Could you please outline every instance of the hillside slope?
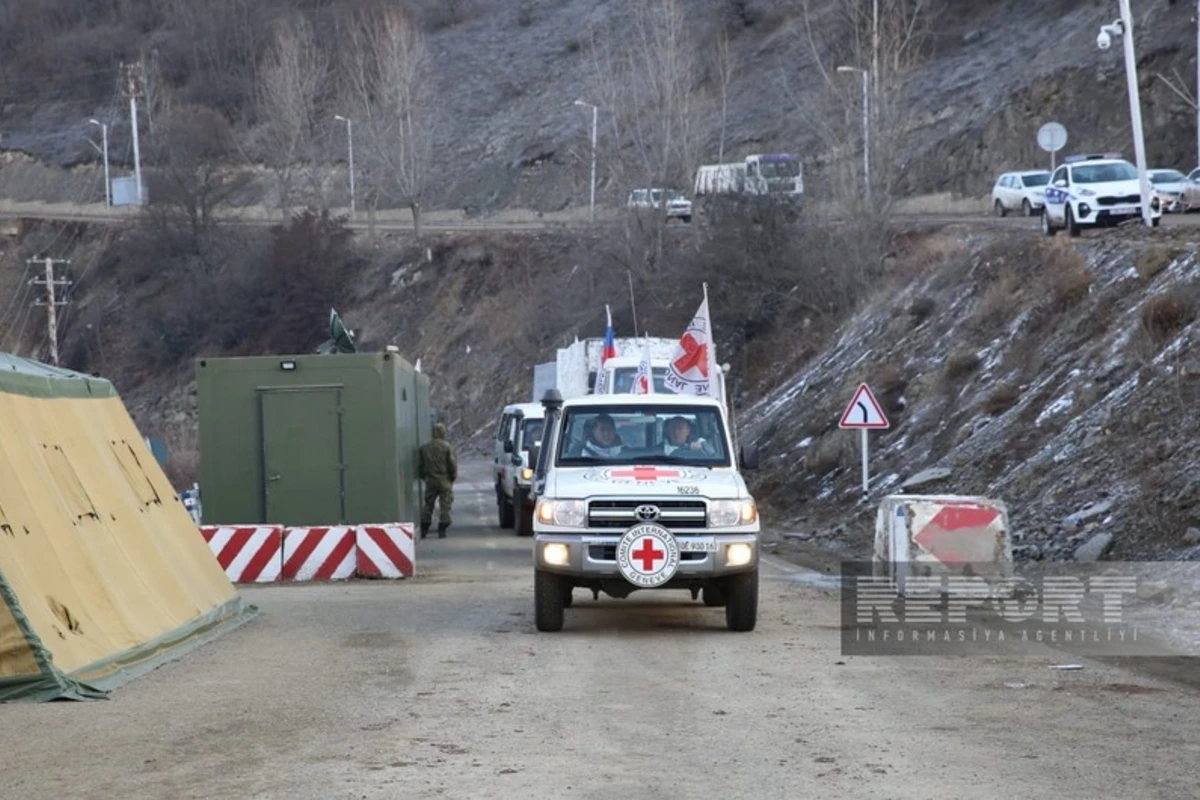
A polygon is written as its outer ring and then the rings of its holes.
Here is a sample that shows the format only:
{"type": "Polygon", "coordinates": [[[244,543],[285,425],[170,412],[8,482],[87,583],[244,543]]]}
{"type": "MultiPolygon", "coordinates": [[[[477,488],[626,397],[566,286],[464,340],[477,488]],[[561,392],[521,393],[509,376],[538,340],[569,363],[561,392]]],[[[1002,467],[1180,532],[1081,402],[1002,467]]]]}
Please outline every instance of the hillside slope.
{"type": "MultiPolygon", "coordinates": [[[[652,179],[637,156],[630,120],[655,120],[658,99],[640,87],[616,94],[604,57],[635,43],[633,0],[569,0],[498,2],[410,2],[427,31],[438,127],[430,205],[448,208],[554,210],[587,204],[590,113],[571,104],[577,97],[600,105],[599,202],[619,202],[633,184],[652,179]]],[[[1048,163],[1033,139],[1039,125],[1054,118],[1068,127],[1071,151],[1118,150],[1132,157],[1120,47],[1101,53],[1094,44],[1098,26],[1116,16],[1116,1],[937,0],[922,4],[919,31],[885,103],[891,116],[877,136],[879,178],[906,195],[950,191],[976,196],[986,192],[998,171],[1048,163]]],[[[8,196],[101,199],[98,155],[87,143],[89,115],[112,121],[112,156],[121,171],[132,165],[127,109],[116,85],[118,61],[154,51],[164,65],[163,83],[178,101],[209,105],[227,117],[248,147],[259,121],[252,100],[258,66],[271,25],[294,8],[307,12],[328,51],[335,52],[341,7],[290,0],[256,3],[222,0],[203,21],[164,0],[144,0],[55,15],[42,0],[14,0],[0,45],[0,148],[32,155],[35,164],[0,165],[0,190],[8,196]],[[79,188],[80,173],[59,167],[87,164],[85,187],[79,188]]],[[[839,63],[865,61],[864,28],[846,23],[844,0],[695,0],[687,4],[685,51],[695,56],[687,86],[690,161],[715,161],[721,148],[722,96],[718,66],[718,34],[729,35],[732,73],[727,93],[724,153],[727,158],[771,150],[799,151],[811,172],[810,194],[829,197],[858,158],[859,102],[854,81],[832,72],[839,63]]],[[[1136,3],[1141,84],[1150,161],[1188,171],[1197,159],[1194,111],[1155,75],[1178,76],[1190,92],[1196,71],[1193,8],[1168,0],[1136,3]]],[[[342,163],[345,144],[342,130],[331,121],[315,125],[323,158],[342,163]]],[[[345,173],[324,180],[325,202],[345,205],[345,173]]],[[[316,117],[325,121],[344,111],[345,96],[331,89],[316,117]]],[[[672,180],[689,189],[687,163],[672,167],[672,180]]],[[[152,152],[156,134],[143,119],[143,151],[152,152]]],[[[633,68],[627,80],[650,79],[633,68]]]]}
{"type": "Polygon", "coordinates": [[[767,456],[759,490],[777,515],[789,509],[789,524],[800,536],[860,557],[869,552],[877,497],[900,491],[989,495],[1006,501],[1011,509],[1019,558],[1062,558],[1096,537],[1110,534],[1112,557],[1133,560],[1200,556],[1200,510],[1200,416],[1194,412],[1200,400],[1200,250],[1186,235],[1168,237],[1136,229],[1069,242],[1028,234],[998,238],[944,234],[909,241],[903,262],[912,270],[845,322],[831,346],[803,364],[781,359],[774,369],[793,376],[760,398],[743,415],[767,456]],[[836,429],[837,421],[861,380],[872,386],[892,423],[890,430],[870,434],[870,500],[861,501],[858,433],[836,429]]]}

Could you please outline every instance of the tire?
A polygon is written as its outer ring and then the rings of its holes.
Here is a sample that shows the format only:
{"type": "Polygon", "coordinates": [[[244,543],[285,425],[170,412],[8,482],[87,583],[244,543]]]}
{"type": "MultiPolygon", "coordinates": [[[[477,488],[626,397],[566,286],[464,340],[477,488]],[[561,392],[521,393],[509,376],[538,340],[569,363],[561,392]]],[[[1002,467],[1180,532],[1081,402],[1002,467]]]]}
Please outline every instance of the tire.
{"type": "Polygon", "coordinates": [[[562,629],[564,622],[564,611],[567,602],[566,598],[571,591],[564,578],[553,573],[535,570],[535,623],[538,631],[547,632],[556,632],[562,629]]]}
{"type": "Polygon", "coordinates": [[[1022,202],[1022,209],[1024,217],[1030,217],[1034,216],[1034,214],[1032,206],[1028,199],[1024,199],[1022,202]]]}
{"type": "Polygon", "coordinates": [[[725,608],[727,628],[732,631],[745,632],[753,631],[756,625],[758,601],[759,577],[758,569],[751,572],[738,574],[727,577],[724,589],[727,600],[725,608]]]}
{"type": "Polygon", "coordinates": [[[515,523],[515,519],[514,506],[511,500],[501,492],[498,492],[497,498],[499,526],[503,529],[510,529],[514,527],[515,523]]]}
{"type": "Polygon", "coordinates": [[[996,216],[1001,217],[1007,217],[1007,211],[1002,202],[998,198],[994,204],[994,209],[996,216]]]}
{"type": "Polygon", "coordinates": [[[529,537],[533,535],[533,509],[526,510],[523,497],[518,492],[518,499],[515,511],[515,531],[517,536],[522,537],[529,537]]]}
{"type": "Polygon", "coordinates": [[[707,607],[722,607],[727,605],[727,598],[717,583],[712,583],[704,586],[702,590],[702,602],[707,607]]]}
{"type": "Polygon", "coordinates": [[[681,217],[681,220],[686,224],[690,224],[692,219],[691,215],[686,215],[681,217]]]}
{"type": "Polygon", "coordinates": [[[573,592],[569,587],[564,594],[564,608],[568,608],[572,607],[573,603],[573,592]]]}
{"type": "Polygon", "coordinates": [[[1081,230],[1075,219],[1071,208],[1068,203],[1065,210],[1065,224],[1069,236],[1074,237],[1079,237],[1081,234],[1081,230]]]}
{"type": "Polygon", "coordinates": [[[1159,227],[1161,222],[1161,217],[1155,217],[1157,218],[1152,218],[1151,222],[1151,226],[1155,228],[1159,227]]]}
{"type": "Polygon", "coordinates": [[[1056,229],[1053,225],[1048,213],[1048,209],[1043,209],[1042,218],[1042,228],[1044,235],[1052,237],[1056,235],[1056,229]]]}

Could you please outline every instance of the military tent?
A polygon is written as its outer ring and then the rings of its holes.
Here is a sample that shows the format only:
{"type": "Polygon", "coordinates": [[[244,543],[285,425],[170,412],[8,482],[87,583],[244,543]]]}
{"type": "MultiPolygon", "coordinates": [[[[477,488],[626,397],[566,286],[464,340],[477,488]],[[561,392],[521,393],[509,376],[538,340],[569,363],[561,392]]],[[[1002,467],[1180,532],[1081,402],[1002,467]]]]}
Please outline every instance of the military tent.
{"type": "Polygon", "coordinates": [[[251,618],[258,610],[243,601],[214,558],[109,381],[0,353],[0,701],[99,698],[118,685],[209,640],[251,618]]]}

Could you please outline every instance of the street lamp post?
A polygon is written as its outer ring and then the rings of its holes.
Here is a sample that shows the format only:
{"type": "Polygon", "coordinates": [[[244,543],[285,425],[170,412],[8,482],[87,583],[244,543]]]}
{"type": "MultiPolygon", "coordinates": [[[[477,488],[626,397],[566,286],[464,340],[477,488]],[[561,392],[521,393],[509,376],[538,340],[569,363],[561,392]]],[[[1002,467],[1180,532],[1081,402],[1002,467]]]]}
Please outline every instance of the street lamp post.
{"type": "Polygon", "coordinates": [[[1147,227],[1152,226],[1153,222],[1150,207],[1150,185],[1148,177],[1135,55],[1133,20],[1129,0],[1119,0],[1120,18],[1112,23],[1102,26],[1096,44],[1104,51],[1111,46],[1112,36],[1120,36],[1123,40],[1127,84],[1134,141],[1136,163],[1139,179],[1141,207],[1143,222],[1147,227]]]}
{"type": "Polygon", "coordinates": [[[597,134],[597,122],[598,106],[576,99],[573,104],[592,108],[591,154],[590,202],[589,209],[590,221],[594,223],[595,219],[596,162],[597,134]]]}
{"type": "Polygon", "coordinates": [[[348,146],[348,161],[350,204],[350,214],[352,220],[355,215],[355,177],[352,132],[352,124],[351,120],[341,115],[335,115],[335,119],[346,122],[348,146]]]}
{"type": "Polygon", "coordinates": [[[103,145],[102,150],[104,170],[105,195],[106,207],[111,207],[111,186],[109,172],[108,139],[107,134],[107,125],[102,123],[95,119],[90,119],[89,122],[100,127],[102,131],[102,139],[103,145]]]}
{"type": "Polygon", "coordinates": [[[871,200],[870,152],[870,127],[869,123],[870,111],[870,105],[868,85],[869,81],[869,71],[851,66],[838,66],[836,71],[846,73],[860,72],[862,76],[862,115],[864,150],[863,154],[866,198],[869,204],[871,200]]]}

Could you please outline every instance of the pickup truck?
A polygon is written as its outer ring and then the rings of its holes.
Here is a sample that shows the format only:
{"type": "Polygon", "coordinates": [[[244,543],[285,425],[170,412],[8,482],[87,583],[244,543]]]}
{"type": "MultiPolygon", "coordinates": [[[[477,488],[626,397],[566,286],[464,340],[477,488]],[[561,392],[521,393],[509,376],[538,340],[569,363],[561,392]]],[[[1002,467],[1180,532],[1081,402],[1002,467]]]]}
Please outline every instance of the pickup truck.
{"type": "Polygon", "coordinates": [[[709,607],[724,607],[728,629],[749,632],[755,628],[758,602],[759,520],[757,507],[739,470],[757,468],[757,454],[751,445],[736,456],[724,404],[716,398],[676,395],[590,395],[565,400],[553,388],[544,396],[545,419],[542,443],[535,453],[533,543],[535,620],[538,631],[560,631],[575,587],[621,599],[638,590],[686,590],[709,607]]]}

